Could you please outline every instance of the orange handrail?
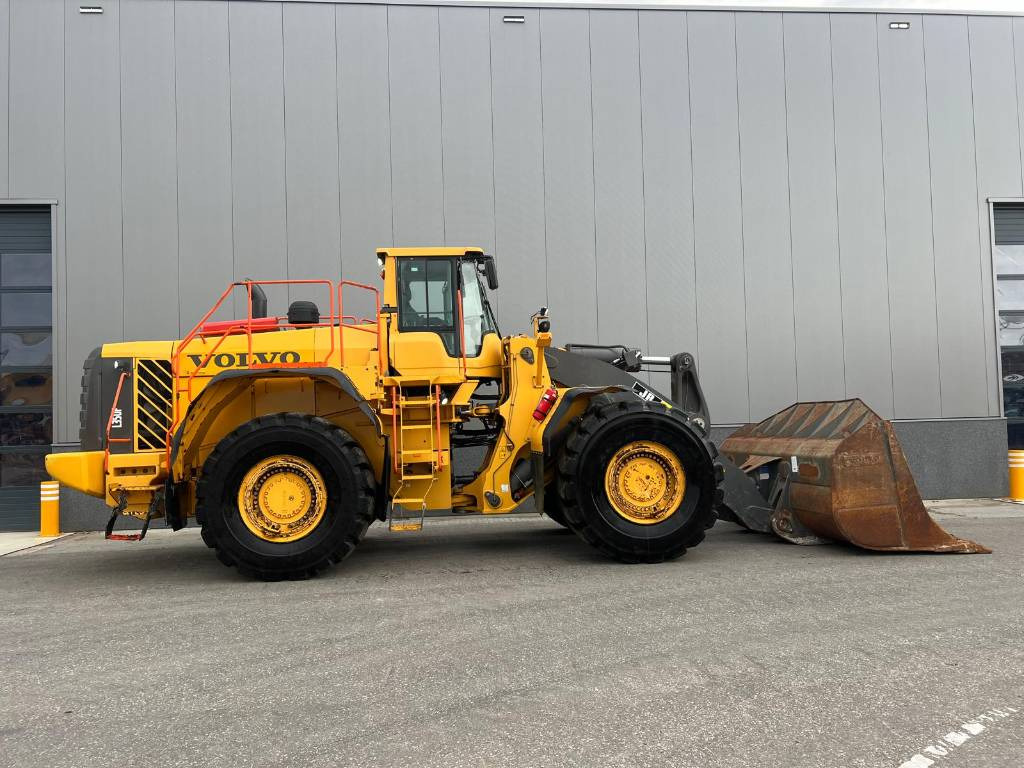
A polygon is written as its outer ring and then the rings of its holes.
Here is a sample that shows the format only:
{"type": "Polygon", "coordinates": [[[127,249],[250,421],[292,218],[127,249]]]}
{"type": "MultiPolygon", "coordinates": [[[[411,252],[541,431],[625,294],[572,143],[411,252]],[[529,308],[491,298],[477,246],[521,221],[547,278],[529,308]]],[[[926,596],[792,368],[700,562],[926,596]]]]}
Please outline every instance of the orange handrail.
{"type": "MultiPolygon", "coordinates": [[[[175,390],[172,397],[172,407],[166,437],[166,455],[169,473],[173,435],[183,417],[179,412],[179,398],[184,392],[191,403],[193,381],[229,335],[244,332],[247,337],[247,361],[252,361],[253,332],[268,330],[265,318],[252,318],[252,294],[254,285],[302,285],[317,284],[326,286],[330,304],[330,311],[326,321],[314,324],[300,325],[280,322],[281,317],[277,317],[276,328],[300,327],[304,328],[323,327],[333,328],[335,324],[341,325],[340,307],[336,307],[334,282],[326,279],[289,279],[285,280],[253,280],[235,281],[228,286],[215,303],[177,346],[171,360],[171,371],[175,390]],[[244,286],[246,292],[247,308],[245,319],[227,323],[213,331],[203,329],[209,320],[222,306],[235,289],[244,286]],[[197,338],[216,340],[201,362],[190,374],[184,388],[179,385],[182,357],[188,347],[197,338]]],[[[248,363],[247,368],[254,369],[301,367],[325,367],[330,365],[335,349],[335,339],[333,330],[328,334],[329,345],[323,360],[313,361],[262,363],[248,363]]]]}
{"type": "Polygon", "coordinates": [[[110,433],[125,379],[129,376],[128,371],[122,371],[118,381],[110,411],[108,417],[105,434],[104,464],[103,462],[104,474],[108,472],[109,465],[110,447],[111,442],[132,442],[132,438],[112,438],[110,433]]]}
{"type": "MultiPolygon", "coordinates": [[[[344,349],[344,331],[347,328],[377,335],[379,375],[383,376],[386,370],[385,357],[385,352],[383,348],[381,324],[381,306],[380,291],[373,286],[345,279],[338,282],[338,310],[340,318],[339,327],[339,367],[344,367],[345,362],[344,349]],[[377,320],[373,329],[352,323],[345,323],[345,318],[358,319],[352,315],[345,315],[343,305],[343,290],[346,285],[364,290],[371,291],[374,295],[377,320]]],[[[368,325],[374,321],[364,318],[368,325]]]]}

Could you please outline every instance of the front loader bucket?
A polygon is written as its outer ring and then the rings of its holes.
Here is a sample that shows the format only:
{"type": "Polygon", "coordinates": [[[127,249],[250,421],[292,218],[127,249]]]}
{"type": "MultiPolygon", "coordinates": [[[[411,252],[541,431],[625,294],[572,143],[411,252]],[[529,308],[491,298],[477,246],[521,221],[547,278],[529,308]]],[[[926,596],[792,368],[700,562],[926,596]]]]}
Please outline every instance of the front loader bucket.
{"type": "Polygon", "coordinates": [[[845,401],[798,403],[759,423],[740,428],[721,444],[721,451],[746,474],[760,474],[763,488],[770,469],[773,473],[769,498],[771,528],[782,537],[796,541],[816,537],[846,542],[871,550],[952,553],[986,553],[992,551],[971,541],[954,537],[932,520],[923,503],[891,424],[876,414],[859,399],[845,401]]]}

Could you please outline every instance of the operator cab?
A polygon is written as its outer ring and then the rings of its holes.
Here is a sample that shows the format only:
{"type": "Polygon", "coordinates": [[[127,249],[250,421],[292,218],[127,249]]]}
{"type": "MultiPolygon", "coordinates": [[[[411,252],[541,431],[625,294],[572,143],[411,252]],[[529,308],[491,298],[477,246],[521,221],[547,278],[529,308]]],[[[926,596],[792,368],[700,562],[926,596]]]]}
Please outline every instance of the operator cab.
{"type": "Polygon", "coordinates": [[[403,375],[415,375],[418,369],[436,369],[438,359],[449,359],[452,369],[458,369],[464,356],[467,375],[488,375],[481,369],[500,367],[501,354],[498,328],[486,291],[498,288],[494,258],[477,249],[456,248],[414,249],[381,249],[378,254],[385,282],[385,298],[396,318],[391,328],[392,365],[403,375]]]}

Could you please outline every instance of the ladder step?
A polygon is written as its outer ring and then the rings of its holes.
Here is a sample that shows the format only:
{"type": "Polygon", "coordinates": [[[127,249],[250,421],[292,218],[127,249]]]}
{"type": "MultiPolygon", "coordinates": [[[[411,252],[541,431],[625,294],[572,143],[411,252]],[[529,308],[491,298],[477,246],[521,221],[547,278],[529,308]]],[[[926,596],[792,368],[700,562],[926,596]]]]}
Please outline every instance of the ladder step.
{"type": "Polygon", "coordinates": [[[403,481],[410,480],[430,480],[434,479],[435,475],[431,474],[404,474],[400,476],[403,481]]]}
{"type": "Polygon", "coordinates": [[[432,429],[436,426],[430,423],[420,423],[406,424],[404,423],[399,427],[403,430],[431,429],[432,429]]]}
{"type": "Polygon", "coordinates": [[[433,398],[401,398],[399,401],[400,405],[407,407],[431,407],[437,404],[437,400],[433,398]]]}
{"type": "Polygon", "coordinates": [[[399,532],[413,532],[422,530],[423,524],[421,520],[417,519],[411,520],[394,520],[390,523],[389,528],[390,531],[399,532]]]}
{"type": "Polygon", "coordinates": [[[399,452],[399,457],[402,464],[409,464],[426,463],[435,461],[438,455],[436,450],[430,449],[414,449],[412,450],[403,450],[399,452]]]}

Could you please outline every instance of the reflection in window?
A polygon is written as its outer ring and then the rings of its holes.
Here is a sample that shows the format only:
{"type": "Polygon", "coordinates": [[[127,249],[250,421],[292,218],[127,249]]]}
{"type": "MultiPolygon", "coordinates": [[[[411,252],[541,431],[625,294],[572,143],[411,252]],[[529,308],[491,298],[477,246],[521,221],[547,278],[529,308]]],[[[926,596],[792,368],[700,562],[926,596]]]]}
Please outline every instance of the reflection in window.
{"type": "Polygon", "coordinates": [[[0,406],[46,406],[52,404],[52,376],[50,372],[5,372],[0,374],[0,406]]]}
{"type": "Polygon", "coordinates": [[[422,331],[437,332],[441,337],[449,355],[457,355],[454,315],[454,274],[452,260],[437,258],[401,258],[399,262],[399,331],[422,331]]]}
{"type": "Polygon", "coordinates": [[[51,302],[51,293],[42,293],[29,292],[25,293],[6,293],[0,294],[0,325],[9,326],[50,326],[52,317],[51,302]]]}
{"type": "Polygon", "coordinates": [[[5,453],[0,453],[0,487],[29,486],[37,484],[49,478],[44,465],[44,453],[37,452],[27,453],[5,453]]]}
{"type": "Polygon", "coordinates": [[[465,352],[468,357],[475,357],[479,355],[483,344],[483,338],[487,333],[494,332],[495,328],[486,307],[483,287],[480,282],[477,264],[471,261],[464,261],[461,265],[461,271],[463,290],[463,330],[465,341],[465,352]]]}
{"type": "Polygon", "coordinates": [[[52,443],[52,416],[48,413],[5,413],[0,415],[0,445],[5,446],[28,445],[46,445],[52,443]]]}
{"type": "Polygon", "coordinates": [[[52,366],[52,341],[50,332],[27,331],[25,332],[6,332],[0,333],[0,365],[7,367],[52,366]]]}

